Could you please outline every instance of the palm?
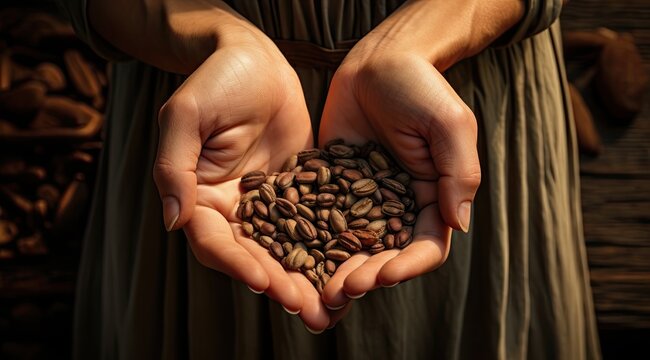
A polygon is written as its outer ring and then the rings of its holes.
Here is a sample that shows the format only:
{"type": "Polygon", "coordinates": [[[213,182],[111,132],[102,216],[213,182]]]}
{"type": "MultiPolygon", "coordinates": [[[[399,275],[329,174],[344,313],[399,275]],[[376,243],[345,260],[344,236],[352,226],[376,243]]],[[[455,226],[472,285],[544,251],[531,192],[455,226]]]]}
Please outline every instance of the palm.
{"type": "Polygon", "coordinates": [[[333,79],[321,122],[319,143],[323,143],[334,138],[342,138],[354,143],[363,143],[371,139],[384,145],[412,176],[411,187],[415,194],[416,203],[420,211],[415,225],[413,243],[403,250],[394,249],[377,254],[371,257],[366,253],[356,254],[340,268],[324,290],[323,299],[330,306],[339,306],[347,301],[345,294],[356,296],[382,285],[391,285],[414,277],[432,270],[443,262],[448,253],[451,229],[445,225],[438,209],[438,173],[434,159],[436,152],[435,147],[428,135],[431,130],[421,109],[438,106],[438,112],[445,114],[444,101],[437,104],[418,104],[418,91],[436,92],[445,97],[449,89],[446,84],[430,65],[416,62],[410,66],[404,66],[397,71],[376,76],[363,77],[355,76],[352,67],[342,66],[333,79]]]}

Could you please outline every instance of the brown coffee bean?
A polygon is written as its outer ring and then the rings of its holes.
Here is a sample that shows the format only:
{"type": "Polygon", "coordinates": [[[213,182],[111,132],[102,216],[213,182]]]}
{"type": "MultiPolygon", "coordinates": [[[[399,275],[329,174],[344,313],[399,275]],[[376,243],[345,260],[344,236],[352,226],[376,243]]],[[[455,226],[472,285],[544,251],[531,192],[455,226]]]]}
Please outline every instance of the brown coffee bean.
{"type": "Polygon", "coordinates": [[[252,238],[257,241],[258,241],[261,235],[262,234],[258,231],[257,231],[252,234],[252,238]]]}
{"type": "Polygon", "coordinates": [[[372,221],[381,219],[385,217],[384,213],[382,211],[382,207],[377,205],[378,206],[373,206],[371,210],[365,215],[367,219],[372,221]]]}
{"type": "Polygon", "coordinates": [[[377,184],[374,180],[370,179],[361,179],[351,184],[350,189],[353,193],[355,195],[359,197],[364,197],[369,196],[375,192],[378,188],[377,184]]]}
{"type": "Polygon", "coordinates": [[[316,214],[319,220],[323,221],[328,222],[330,217],[330,210],[326,208],[319,208],[316,210],[316,214]]]}
{"type": "Polygon", "coordinates": [[[400,248],[404,248],[412,242],[412,236],[410,232],[404,228],[402,230],[395,235],[395,245],[400,248]]]}
{"type": "Polygon", "coordinates": [[[277,198],[275,202],[276,206],[276,207],[280,213],[286,217],[292,217],[296,215],[297,214],[297,210],[294,204],[290,201],[286,199],[282,198],[277,198]]]}
{"type": "Polygon", "coordinates": [[[322,275],[321,276],[321,280],[323,284],[323,287],[328,283],[331,278],[329,274],[325,273],[322,275]]]}
{"type": "Polygon", "coordinates": [[[289,172],[293,170],[298,164],[298,156],[296,155],[291,155],[285,162],[282,168],[282,172],[289,172]]]}
{"type": "Polygon", "coordinates": [[[253,224],[255,229],[260,229],[260,228],[265,221],[256,215],[253,215],[251,219],[252,224],[253,224]]]}
{"type": "Polygon", "coordinates": [[[283,242],[282,245],[283,249],[286,254],[290,253],[293,249],[293,243],[291,242],[283,242]]]}
{"type": "Polygon", "coordinates": [[[280,174],[279,174],[275,180],[275,184],[279,189],[284,190],[288,188],[293,184],[295,177],[296,176],[294,172],[284,172],[280,174]]]}
{"type": "Polygon", "coordinates": [[[314,268],[316,264],[315,261],[314,257],[310,255],[308,255],[302,267],[305,270],[310,270],[314,268]]]}
{"type": "Polygon", "coordinates": [[[325,252],[325,255],[327,259],[338,261],[345,261],[351,257],[350,253],[344,250],[338,249],[330,249],[325,252]]]}
{"type": "Polygon", "coordinates": [[[337,138],[335,139],[329,140],[324,146],[325,149],[329,151],[329,148],[334,145],[337,145],[344,144],[344,140],[341,138],[337,138]]]}
{"type": "Polygon", "coordinates": [[[324,261],[320,261],[322,262],[317,262],[315,269],[316,274],[320,277],[320,276],[326,272],[325,265],[324,261]]]}
{"type": "Polygon", "coordinates": [[[258,200],[257,200],[253,202],[254,208],[255,213],[261,218],[264,219],[268,219],[269,217],[269,212],[268,208],[262,201],[258,200]]]}
{"type": "Polygon", "coordinates": [[[392,232],[398,232],[402,229],[403,223],[402,225],[402,220],[398,217],[392,217],[387,221],[388,229],[392,232]]]}
{"type": "Polygon", "coordinates": [[[332,167],[330,167],[330,169],[332,177],[337,178],[341,176],[343,170],[346,168],[340,165],[336,165],[332,167]]]}
{"type": "Polygon", "coordinates": [[[350,232],[346,231],[338,234],[337,239],[340,246],[352,252],[356,252],[361,250],[362,244],[359,239],[350,232]]]}
{"type": "Polygon", "coordinates": [[[315,285],[315,287],[316,289],[319,294],[322,294],[325,286],[325,284],[321,278],[320,277],[315,285]]]}
{"type": "Polygon", "coordinates": [[[264,182],[272,186],[275,191],[277,191],[278,188],[277,187],[275,184],[275,180],[277,179],[277,175],[269,175],[271,176],[267,176],[266,180],[264,182]]]}
{"type": "Polygon", "coordinates": [[[283,244],[291,241],[291,239],[286,233],[282,232],[278,232],[278,233],[275,240],[280,243],[283,244]]]}
{"type": "Polygon", "coordinates": [[[382,170],[378,171],[374,174],[373,179],[377,182],[381,182],[383,179],[391,177],[393,175],[393,171],[389,169],[385,169],[387,170],[382,170]]]}
{"type": "Polygon", "coordinates": [[[363,174],[358,170],[354,169],[344,169],[342,173],[342,177],[350,181],[351,182],[355,182],[364,178],[363,174]]]}
{"type": "Polygon", "coordinates": [[[340,192],[340,193],[344,194],[348,194],[350,190],[351,184],[350,182],[344,179],[341,178],[337,180],[337,185],[339,186],[340,192]]]}
{"type": "Polygon", "coordinates": [[[400,201],[404,204],[405,208],[405,211],[410,211],[414,210],[415,203],[410,196],[404,196],[400,198],[400,201]]]}
{"type": "Polygon", "coordinates": [[[292,270],[296,270],[303,266],[306,260],[308,255],[306,251],[298,246],[294,246],[293,250],[287,255],[286,260],[287,268],[292,270]]]}
{"type": "Polygon", "coordinates": [[[255,230],[254,231],[254,227],[252,223],[247,222],[243,221],[241,225],[244,232],[244,233],[251,237],[255,230]]]}
{"type": "Polygon", "coordinates": [[[369,247],[373,245],[379,241],[379,237],[378,237],[377,233],[376,233],[372,231],[363,229],[358,229],[360,230],[351,230],[352,234],[358,239],[365,248],[369,247]]]}
{"type": "Polygon", "coordinates": [[[298,242],[294,244],[294,248],[298,247],[299,248],[303,249],[306,253],[308,250],[308,249],[306,245],[302,242],[298,242]]]}
{"type": "Polygon", "coordinates": [[[268,214],[269,220],[273,223],[275,223],[277,228],[277,221],[281,218],[281,214],[277,208],[276,207],[276,203],[272,203],[268,206],[268,210],[269,216],[268,214]]]}
{"type": "Polygon", "coordinates": [[[400,216],[404,215],[405,211],[405,206],[401,202],[393,200],[389,200],[383,203],[381,208],[383,213],[388,216],[400,217],[400,216]]]}
{"type": "Polygon", "coordinates": [[[411,212],[407,212],[402,216],[402,220],[405,225],[414,225],[416,221],[416,216],[415,214],[411,212]]]}
{"type": "Polygon", "coordinates": [[[394,176],[394,180],[398,181],[406,187],[408,187],[411,179],[409,174],[405,172],[401,172],[394,176]]]}
{"type": "Polygon", "coordinates": [[[314,148],[312,149],[303,150],[299,152],[298,152],[297,156],[298,160],[299,163],[304,165],[306,161],[320,157],[321,152],[320,149],[314,148]]]}
{"type": "Polygon", "coordinates": [[[361,218],[365,216],[370,212],[373,207],[373,203],[371,199],[367,197],[364,197],[353,204],[350,209],[350,213],[353,217],[357,218],[361,218]]]}
{"type": "Polygon", "coordinates": [[[382,238],[386,235],[387,231],[387,221],[382,219],[379,220],[371,221],[365,229],[373,232],[376,233],[379,238],[382,238]]]}
{"type": "Polygon", "coordinates": [[[382,186],[398,194],[402,195],[406,194],[406,189],[404,185],[397,181],[389,178],[385,178],[381,180],[381,182],[382,186]]]}
{"type": "Polygon", "coordinates": [[[242,176],[241,181],[242,187],[247,191],[253,190],[258,188],[266,179],[266,174],[262,171],[252,171],[242,176]]]}
{"type": "Polygon", "coordinates": [[[384,170],[389,169],[390,165],[387,158],[381,153],[377,151],[371,151],[369,154],[369,162],[372,167],[377,170],[384,170]]]}
{"type": "Polygon", "coordinates": [[[272,256],[276,259],[280,259],[285,256],[284,250],[281,243],[280,243],[276,241],[272,243],[271,243],[269,247],[270,252],[272,256]]]}
{"type": "Polygon", "coordinates": [[[319,168],[324,167],[325,167],[329,168],[330,164],[326,161],[321,159],[311,159],[305,163],[303,167],[305,171],[312,172],[317,172],[319,168]]]}
{"type": "Polygon", "coordinates": [[[378,242],[370,247],[368,250],[368,252],[372,255],[376,254],[385,250],[385,245],[381,243],[378,242]]]}
{"type": "Polygon", "coordinates": [[[295,205],[299,203],[300,197],[300,195],[295,187],[290,187],[286,189],[285,189],[283,193],[282,197],[290,202],[295,205]]]}
{"type": "Polygon", "coordinates": [[[306,206],[298,203],[296,206],[297,212],[312,223],[316,221],[316,216],[313,210],[306,206]]]}
{"type": "Polygon", "coordinates": [[[381,205],[383,202],[383,196],[382,196],[380,191],[378,190],[371,195],[371,199],[375,205],[381,205]]]}
{"type": "Polygon", "coordinates": [[[343,166],[345,168],[349,169],[353,169],[358,167],[358,165],[356,161],[352,159],[348,159],[338,158],[333,160],[333,163],[337,165],[343,166]]]}
{"type": "Polygon", "coordinates": [[[306,206],[312,208],[310,207],[315,207],[317,204],[317,195],[315,194],[306,194],[301,197],[300,202],[301,203],[306,206]]]}
{"type": "Polygon", "coordinates": [[[301,239],[300,233],[298,231],[297,227],[297,223],[295,220],[291,219],[287,219],[285,226],[285,231],[287,235],[289,235],[290,238],[295,241],[300,241],[301,239]]]}
{"type": "Polygon", "coordinates": [[[248,192],[242,195],[240,202],[242,202],[258,200],[260,199],[260,193],[258,189],[253,190],[249,191],[248,192]]]}
{"type": "Polygon", "coordinates": [[[319,276],[316,274],[315,270],[311,269],[313,270],[308,270],[304,271],[304,274],[307,278],[312,284],[316,284],[318,281],[319,280],[319,276]]]}
{"type": "Polygon", "coordinates": [[[317,184],[320,186],[330,183],[331,179],[331,172],[329,168],[327,167],[320,167],[317,171],[317,184]]]}
{"type": "Polygon", "coordinates": [[[316,227],[323,230],[329,230],[329,224],[327,222],[320,220],[319,219],[316,223],[316,227]]]}
{"type": "Polygon", "coordinates": [[[343,207],[344,209],[348,209],[352,207],[352,205],[358,201],[358,199],[355,195],[351,193],[347,193],[345,196],[345,199],[343,203],[343,207]]]}
{"type": "Polygon", "coordinates": [[[303,239],[312,240],[317,238],[317,230],[311,221],[305,218],[300,217],[297,221],[297,229],[303,239]]]}
{"type": "Polygon", "coordinates": [[[326,230],[318,229],[320,230],[317,230],[318,235],[318,239],[325,243],[326,243],[332,240],[332,236],[330,232],[326,230]]]}
{"type": "Polygon", "coordinates": [[[296,174],[295,181],[301,184],[310,184],[316,181],[317,177],[317,173],[312,171],[303,171],[303,172],[296,174]]]}
{"type": "Polygon", "coordinates": [[[301,165],[297,165],[292,171],[292,173],[296,174],[302,172],[303,170],[303,166],[301,165]]]}
{"type": "Polygon", "coordinates": [[[360,219],[356,219],[351,222],[348,223],[349,230],[350,229],[365,229],[368,224],[369,224],[369,220],[368,220],[364,218],[358,218],[360,219]]]}
{"type": "Polygon", "coordinates": [[[275,191],[271,185],[264,183],[262,184],[261,184],[259,188],[260,194],[261,199],[267,204],[269,204],[275,201],[276,200],[276,196],[275,191]]]}
{"type": "Polygon", "coordinates": [[[323,244],[324,243],[320,240],[318,239],[315,239],[311,240],[305,241],[305,245],[309,248],[322,248],[323,244]]]}
{"type": "Polygon", "coordinates": [[[334,274],[337,268],[337,264],[333,261],[328,259],[325,262],[325,272],[330,275],[334,274]]]}
{"type": "Polygon", "coordinates": [[[325,260],[325,256],[324,255],[320,250],[316,249],[310,249],[309,251],[309,255],[310,255],[315,259],[315,263],[317,264],[325,260]]]}
{"type": "Polygon", "coordinates": [[[338,241],[337,239],[333,239],[327,242],[326,243],[323,249],[324,252],[326,252],[331,249],[335,247],[338,243],[338,241]]]}
{"type": "Polygon", "coordinates": [[[340,233],[346,231],[348,226],[344,216],[340,210],[335,208],[333,208],[330,213],[330,222],[331,228],[335,231],[333,232],[340,233]]]}
{"type": "Polygon", "coordinates": [[[354,151],[352,148],[342,144],[337,144],[329,147],[328,150],[331,156],[339,158],[352,158],[354,155],[354,151]]]}
{"type": "Polygon", "coordinates": [[[239,206],[238,213],[239,218],[243,220],[247,220],[251,218],[254,212],[254,208],[253,203],[252,201],[247,201],[243,203],[242,202],[239,206]]]}
{"type": "Polygon", "coordinates": [[[336,195],[336,200],[334,206],[334,207],[338,208],[342,208],[344,207],[345,199],[345,195],[341,194],[337,194],[339,195],[336,195]]]}
{"type": "Polygon", "coordinates": [[[391,234],[387,234],[383,239],[383,243],[385,247],[385,249],[392,249],[395,245],[395,235],[391,234]]]}
{"type": "Polygon", "coordinates": [[[313,192],[313,185],[311,184],[299,184],[298,189],[299,193],[302,195],[309,194],[313,192]]]}
{"type": "Polygon", "coordinates": [[[274,241],[272,238],[266,235],[261,235],[258,240],[259,244],[268,249],[274,241]]]}
{"type": "Polygon", "coordinates": [[[339,186],[335,184],[327,184],[319,187],[319,192],[323,193],[327,193],[336,194],[339,192],[339,186]]]}
{"type": "Polygon", "coordinates": [[[373,178],[374,174],[372,169],[368,163],[368,162],[362,159],[356,159],[356,160],[358,164],[358,170],[362,173],[363,177],[368,178],[373,178]]]}
{"type": "Polygon", "coordinates": [[[336,199],[335,195],[327,193],[322,193],[317,195],[317,204],[322,207],[329,207],[333,206],[336,200],[336,199]]]}
{"type": "Polygon", "coordinates": [[[400,197],[392,191],[382,187],[378,189],[382,195],[382,199],[385,201],[389,200],[400,201],[400,197]]]}
{"type": "Polygon", "coordinates": [[[260,227],[259,229],[261,233],[269,236],[273,235],[273,234],[276,230],[276,229],[275,225],[268,222],[264,222],[260,227]]]}

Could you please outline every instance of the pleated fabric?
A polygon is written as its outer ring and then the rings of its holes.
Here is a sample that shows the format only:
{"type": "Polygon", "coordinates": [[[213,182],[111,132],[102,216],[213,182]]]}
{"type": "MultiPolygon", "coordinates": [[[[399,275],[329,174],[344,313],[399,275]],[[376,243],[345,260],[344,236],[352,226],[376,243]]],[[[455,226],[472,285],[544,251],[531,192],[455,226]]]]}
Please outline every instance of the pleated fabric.
{"type": "MultiPolygon", "coordinates": [[[[526,0],[526,17],[492,47],[448,70],[445,76],[476,115],[479,128],[479,155],[484,177],[473,206],[473,218],[469,234],[453,233],[450,257],[440,269],[397,286],[368,293],[334,329],[315,336],[307,332],[299,318],[285,313],[278,304],[249,291],[245,286],[197,263],[181,232],[165,233],[160,202],[151,174],[157,146],[157,110],[183,80],[122,55],[90,30],[85,15],[86,0],[69,0],[64,4],[79,34],[102,55],[122,62],[114,63],[106,126],[106,139],[79,274],[75,313],[74,354],[77,359],[521,359],[599,359],[600,353],[583,238],[576,143],[564,71],[557,18],[562,1],[526,0]]],[[[398,1],[342,0],[298,1],[233,1],[231,5],[274,39],[308,41],[331,50],[363,36],[399,5],[398,1]]],[[[316,130],[333,70],[303,66],[297,69],[316,130]]]]}

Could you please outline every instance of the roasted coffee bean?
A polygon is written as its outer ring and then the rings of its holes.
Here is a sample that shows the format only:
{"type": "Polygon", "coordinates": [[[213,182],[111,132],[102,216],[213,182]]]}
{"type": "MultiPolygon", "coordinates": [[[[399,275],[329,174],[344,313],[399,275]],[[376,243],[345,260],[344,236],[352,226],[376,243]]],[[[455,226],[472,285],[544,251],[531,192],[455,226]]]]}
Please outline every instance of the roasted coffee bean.
{"type": "Polygon", "coordinates": [[[393,171],[389,169],[385,169],[387,170],[382,170],[378,171],[374,174],[373,179],[377,182],[381,182],[383,179],[391,177],[393,175],[393,171]]]}
{"type": "Polygon", "coordinates": [[[383,202],[384,201],[392,200],[396,201],[400,201],[400,197],[392,191],[382,187],[379,190],[382,195],[383,202]]]}
{"type": "Polygon", "coordinates": [[[358,218],[360,219],[356,219],[351,222],[348,223],[349,230],[350,229],[365,229],[368,224],[369,224],[369,220],[368,220],[364,218],[358,218]]]}
{"type": "Polygon", "coordinates": [[[325,256],[324,255],[320,250],[316,249],[310,249],[309,251],[309,255],[313,257],[315,259],[315,263],[317,264],[325,260],[325,256]]]}
{"type": "Polygon", "coordinates": [[[269,247],[270,252],[275,259],[280,259],[285,256],[284,250],[281,243],[280,243],[276,241],[272,243],[271,243],[269,247]]]}
{"type": "Polygon", "coordinates": [[[306,206],[312,208],[310,207],[315,207],[317,204],[317,195],[315,194],[306,194],[301,196],[300,203],[301,203],[306,206]]]}
{"type": "Polygon", "coordinates": [[[260,218],[264,219],[268,219],[269,217],[269,211],[267,206],[261,201],[257,200],[253,202],[255,214],[256,213],[260,218]]]}
{"type": "Polygon", "coordinates": [[[299,163],[304,165],[306,161],[320,157],[321,153],[319,149],[315,148],[311,149],[303,150],[299,152],[298,151],[297,158],[299,163]]]}
{"type": "Polygon", "coordinates": [[[308,194],[312,193],[313,187],[313,185],[311,184],[299,184],[298,189],[299,193],[302,195],[308,194]]]}
{"type": "Polygon", "coordinates": [[[330,224],[333,230],[337,233],[341,233],[347,230],[348,229],[348,225],[346,220],[342,213],[339,209],[335,208],[331,210],[330,215],[330,224]]]}
{"type": "Polygon", "coordinates": [[[317,230],[313,224],[312,222],[305,218],[301,218],[297,220],[297,227],[298,231],[302,237],[304,239],[308,240],[312,240],[317,238],[317,230]]]}
{"type": "Polygon", "coordinates": [[[317,172],[319,168],[324,167],[328,167],[328,169],[330,165],[327,161],[320,159],[312,159],[308,161],[303,165],[303,170],[307,172],[317,172]]]}
{"type": "Polygon", "coordinates": [[[319,220],[323,221],[328,222],[330,217],[330,210],[326,208],[319,208],[316,210],[316,214],[319,220]]]}
{"type": "Polygon", "coordinates": [[[302,242],[298,242],[294,244],[294,248],[298,247],[299,248],[303,249],[306,253],[308,250],[308,249],[306,245],[302,242]]]}
{"type": "Polygon", "coordinates": [[[371,151],[368,156],[369,158],[369,162],[372,167],[377,170],[384,170],[389,169],[390,165],[388,162],[387,158],[381,153],[377,151],[371,151]]]}
{"type": "Polygon", "coordinates": [[[404,228],[404,229],[400,230],[395,236],[395,245],[400,248],[404,248],[412,242],[412,237],[411,233],[404,228]]]}
{"type": "Polygon", "coordinates": [[[280,243],[283,244],[286,242],[290,242],[291,240],[291,238],[284,232],[279,232],[277,235],[275,240],[280,243]]]}
{"type": "Polygon", "coordinates": [[[325,264],[324,260],[320,262],[317,262],[315,269],[316,274],[320,277],[322,274],[326,273],[325,264]]]}
{"type": "Polygon", "coordinates": [[[266,178],[265,182],[273,187],[273,189],[277,191],[277,187],[275,184],[275,180],[277,179],[277,175],[271,175],[266,178]]]}
{"type": "Polygon", "coordinates": [[[266,235],[261,235],[258,240],[259,244],[268,249],[274,241],[272,238],[266,235]]]}
{"type": "Polygon", "coordinates": [[[351,182],[355,182],[364,178],[363,174],[358,170],[354,169],[344,169],[341,176],[351,182]]]}
{"type": "Polygon", "coordinates": [[[330,167],[320,167],[317,171],[317,184],[320,186],[330,183],[331,179],[331,172],[329,168],[330,167]]]}
{"type": "Polygon", "coordinates": [[[333,261],[328,259],[326,261],[325,259],[325,264],[324,266],[327,273],[327,274],[332,275],[334,274],[337,268],[337,264],[333,261]]]}
{"type": "Polygon", "coordinates": [[[293,270],[297,270],[304,265],[308,255],[306,251],[300,247],[294,246],[293,250],[288,254],[286,258],[286,262],[287,268],[293,270]]]}
{"type": "Polygon", "coordinates": [[[383,202],[383,196],[382,196],[380,191],[378,190],[374,192],[371,197],[373,204],[377,205],[381,205],[383,202]]]}
{"type": "Polygon", "coordinates": [[[290,201],[286,199],[282,198],[277,198],[275,202],[276,206],[276,207],[280,213],[286,217],[292,217],[296,215],[297,214],[297,210],[295,205],[290,201]]]}
{"type": "Polygon", "coordinates": [[[277,226],[277,221],[281,218],[281,214],[277,208],[276,207],[276,203],[271,203],[268,207],[269,219],[272,223],[276,223],[276,228],[277,226]]]}
{"type": "Polygon", "coordinates": [[[298,164],[298,156],[296,155],[292,155],[286,160],[282,168],[282,171],[285,172],[289,172],[293,170],[298,164]]]}
{"type": "Polygon", "coordinates": [[[340,177],[343,171],[346,168],[340,165],[336,165],[332,167],[330,167],[330,169],[332,177],[336,178],[340,177]]]}
{"type": "Polygon", "coordinates": [[[251,219],[252,224],[254,225],[255,229],[260,229],[260,228],[265,221],[256,215],[253,215],[251,219]]]}
{"type": "Polygon", "coordinates": [[[344,209],[348,209],[352,207],[352,205],[358,201],[358,199],[354,194],[350,193],[349,193],[347,194],[346,194],[343,206],[344,209]]]}
{"type": "Polygon", "coordinates": [[[390,249],[394,248],[395,244],[395,235],[391,234],[387,234],[383,239],[383,243],[385,247],[385,249],[390,249]]]}
{"type": "Polygon", "coordinates": [[[398,181],[406,187],[409,186],[410,182],[411,179],[409,174],[405,172],[401,172],[394,176],[394,180],[398,181]]]}
{"type": "Polygon", "coordinates": [[[327,250],[325,253],[326,258],[331,260],[340,261],[342,262],[345,261],[351,257],[350,253],[344,250],[334,248],[334,249],[327,250]]]}
{"type": "Polygon", "coordinates": [[[358,167],[358,165],[356,161],[352,159],[351,159],[338,158],[333,160],[334,164],[342,166],[345,168],[349,169],[353,169],[358,167]]]}
{"type": "Polygon", "coordinates": [[[295,178],[296,182],[297,182],[301,184],[310,184],[316,181],[317,177],[317,173],[312,171],[302,171],[304,172],[297,173],[295,178]]]}
{"type": "Polygon", "coordinates": [[[350,189],[353,193],[355,195],[359,197],[364,197],[369,196],[376,191],[378,187],[374,180],[370,179],[361,179],[351,184],[350,189]]]}
{"type": "Polygon", "coordinates": [[[401,230],[403,225],[402,222],[402,220],[398,217],[392,217],[387,221],[388,229],[392,232],[397,232],[401,230]]]}
{"type": "Polygon", "coordinates": [[[316,227],[323,230],[329,230],[330,226],[327,222],[321,220],[317,220],[319,221],[316,221],[316,227]]]}
{"type": "Polygon", "coordinates": [[[308,220],[313,223],[316,222],[316,216],[313,210],[306,206],[302,204],[297,204],[296,207],[298,214],[299,214],[308,220]]]}
{"type": "Polygon", "coordinates": [[[360,240],[350,232],[346,231],[338,234],[337,239],[340,246],[352,252],[356,252],[361,250],[362,244],[360,240]]]}
{"type": "Polygon", "coordinates": [[[268,222],[264,222],[260,227],[259,229],[261,233],[269,236],[273,235],[276,230],[276,229],[275,225],[268,222]]]}
{"type": "Polygon", "coordinates": [[[245,234],[252,236],[255,230],[253,224],[248,222],[242,222],[242,228],[245,234]]]}
{"type": "Polygon", "coordinates": [[[315,239],[311,240],[305,241],[305,245],[309,248],[322,248],[323,244],[324,243],[320,240],[318,239],[315,239]]]}
{"type": "Polygon", "coordinates": [[[387,231],[387,221],[382,219],[380,220],[371,221],[365,229],[373,232],[377,234],[378,238],[382,238],[386,235],[387,231]]]}
{"type": "Polygon", "coordinates": [[[243,188],[247,191],[253,190],[258,188],[261,184],[265,182],[266,178],[266,174],[262,171],[252,171],[242,176],[241,181],[243,188]]]}
{"type": "Polygon", "coordinates": [[[288,188],[293,184],[296,174],[293,172],[284,172],[280,174],[276,177],[275,183],[276,185],[279,189],[284,190],[288,188]]]}
{"type": "Polygon", "coordinates": [[[260,193],[258,189],[253,190],[249,191],[243,195],[242,196],[240,202],[242,202],[258,200],[260,199],[260,193]]]}
{"type": "Polygon", "coordinates": [[[368,162],[362,159],[356,159],[356,160],[358,164],[358,170],[362,173],[363,177],[368,178],[373,178],[374,174],[372,169],[368,163],[368,162]]]}
{"type": "Polygon", "coordinates": [[[333,239],[327,242],[326,243],[323,249],[324,252],[326,252],[331,249],[335,247],[338,243],[338,241],[337,239],[333,239]]]}
{"type": "Polygon", "coordinates": [[[379,237],[378,237],[377,233],[376,233],[372,231],[363,229],[358,229],[360,230],[351,230],[351,232],[361,243],[364,247],[369,247],[373,245],[379,241],[379,237]]]}
{"type": "Polygon", "coordinates": [[[315,270],[311,269],[313,270],[307,270],[303,273],[312,284],[316,284],[319,279],[319,277],[316,273],[315,270]]]}
{"type": "Polygon", "coordinates": [[[414,225],[416,221],[416,216],[415,214],[411,212],[407,212],[402,216],[402,220],[405,225],[414,225]]]}
{"type": "Polygon", "coordinates": [[[240,219],[245,220],[246,220],[251,218],[254,212],[254,208],[253,203],[252,201],[248,201],[244,202],[239,205],[238,215],[240,219]]]}
{"type": "Polygon", "coordinates": [[[343,208],[345,202],[346,196],[342,194],[337,194],[339,195],[336,195],[335,207],[339,208],[343,208]]]}
{"type": "Polygon", "coordinates": [[[398,194],[402,195],[406,194],[406,189],[404,185],[397,181],[389,178],[385,178],[381,180],[381,182],[382,186],[398,194]]]}
{"type": "Polygon", "coordinates": [[[378,206],[373,206],[371,210],[365,215],[367,219],[372,221],[381,219],[385,217],[384,213],[382,211],[382,207],[377,205],[378,206]]]}
{"type": "Polygon", "coordinates": [[[328,283],[331,278],[329,274],[327,273],[323,273],[325,274],[321,275],[321,280],[323,284],[323,287],[328,283]]]}
{"type": "Polygon", "coordinates": [[[258,231],[257,231],[252,234],[252,238],[257,241],[258,241],[261,235],[262,234],[258,231]]]}
{"type": "Polygon", "coordinates": [[[322,294],[323,290],[324,290],[325,284],[322,279],[323,278],[319,278],[316,283],[315,286],[316,289],[319,294],[322,294]]]}
{"type": "Polygon", "coordinates": [[[269,204],[275,201],[276,200],[276,196],[275,191],[271,185],[264,183],[262,184],[261,184],[259,188],[260,194],[261,199],[267,204],[269,204]]]}
{"type": "Polygon", "coordinates": [[[338,193],[340,189],[338,185],[334,184],[327,184],[319,187],[319,192],[323,193],[327,193],[336,194],[338,193]]]}
{"type": "Polygon", "coordinates": [[[330,232],[326,230],[318,229],[320,230],[317,230],[318,235],[318,239],[325,243],[326,243],[332,240],[332,236],[330,232]]]}
{"type": "Polygon", "coordinates": [[[338,184],[340,190],[339,191],[343,194],[348,194],[350,190],[351,184],[350,182],[342,178],[337,180],[337,184],[338,184]]]}
{"type": "Polygon", "coordinates": [[[335,195],[327,193],[322,193],[317,195],[317,204],[322,207],[329,207],[333,206],[336,200],[336,199],[335,195]]]}
{"type": "Polygon", "coordinates": [[[351,215],[356,218],[361,218],[365,216],[370,212],[373,207],[373,203],[371,199],[367,197],[364,197],[356,202],[350,209],[351,215]]]}
{"type": "Polygon", "coordinates": [[[343,144],[337,144],[331,146],[327,149],[331,156],[339,158],[352,158],[354,155],[354,150],[350,147],[343,144]]]}
{"type": "Polygon", "coordinates": [[[405,211],[412,211],[414,208],[415,204],[413,200],[408,196],[402,196],[400,199],[400,201],[404,204],[405,208],[405,211]]]}
{"type": "Polygon", "coordinates": [[[289,235],[290,238],[295,241],[300,241],[301,239],[300,233],[298,231],[297,227],[297,223],[295,220],[291,219],[287,219],[285,226],[285,231],[287,235],[289,235]]]}
{"type": "Polygon", "coordinates": [[[283,249],[286,254],[290,253],[293,249],[293,243],[291,242],[283,242],[282,245],[283,249]]]}
{"type": "Polygon", "coordinates": [[[315,258],[313,256],[309,255],[308,255],[302,267],[305,270],[310,270],[314,268],[316,264],[315,262],[315,258]]]}
{"type": "Polygon", "coordinates": [[[372,255],[376,254],[385,250],[385,245],[381,243],[378,242],[370,247],[368,250],[368,252],[372,255]]]}
{"type": "Polygon", "coordinates": [[[344,144],[344,140],[341,138],[338,138],[330,140],[325,144],[324,148],[328,151],[329,151],[330,147],[334,145],[339,145],[344,144]]]}
{"type": "Polygon", "coordinates": [[[399,217],[405,214],[405,206],[401,202],[393,200],[389,200],[383,203],[381,208],[383,213],[388,216],[392,216],[399,217]]]}
{"type": "Polygon", "coordinates": [[[285,189],[283,193],[282,197],[290,202],[295,205],[299,203],[300,197],[300,195],[297,189],[293,187],[288,187],[290,188],[285,189]]]}

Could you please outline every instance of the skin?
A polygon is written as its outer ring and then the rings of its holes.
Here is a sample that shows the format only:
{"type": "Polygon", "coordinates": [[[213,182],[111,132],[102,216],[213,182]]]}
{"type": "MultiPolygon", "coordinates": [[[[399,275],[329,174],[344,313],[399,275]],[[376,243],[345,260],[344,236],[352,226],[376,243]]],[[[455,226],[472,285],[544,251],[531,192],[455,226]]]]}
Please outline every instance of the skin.
{"type": "Polygon", "coordinates": [[[524,10],[520,0],[408,1],[354,46],[332,80],[321,123],[319,143],[341,136],[350,142],[378,141],[403,163],[414,178],[412,185],[421,211],[414,229],[415,240],[406,250],[389,250],[371,258],[365,253],[358,254],[342,265],[325,289],[322,298],[302,274],[286,271],[263,248],[243,235],[235,214],[241,192],[238,183],[242,175],[252,170],[276,171],[289,155],[313,146],[309,117],[297,75],[270,39],[220,0],[150,0],[137,3],[126,0],[90,0],[88,12],[92,28],[119,49],[147,63],[168,71],[190,75],[159,111],[160,136],[159,147],[153,175],[163,203],[163,216],[168,230],[184,229],[194,254],[201,263],[241,281],[256,291],[262,291],[292,312],[297,311],[307,327],[316,333],[332,326],[350,310],[350,299],[380,286],[394,285],[439,267],[447,257],[452,229],[468,230],[470,205],[480,181],[480,168],[476,151],[476,122],[473,115],[441,75],[450,65],[483,49],[519,20],[524,10]]]}

